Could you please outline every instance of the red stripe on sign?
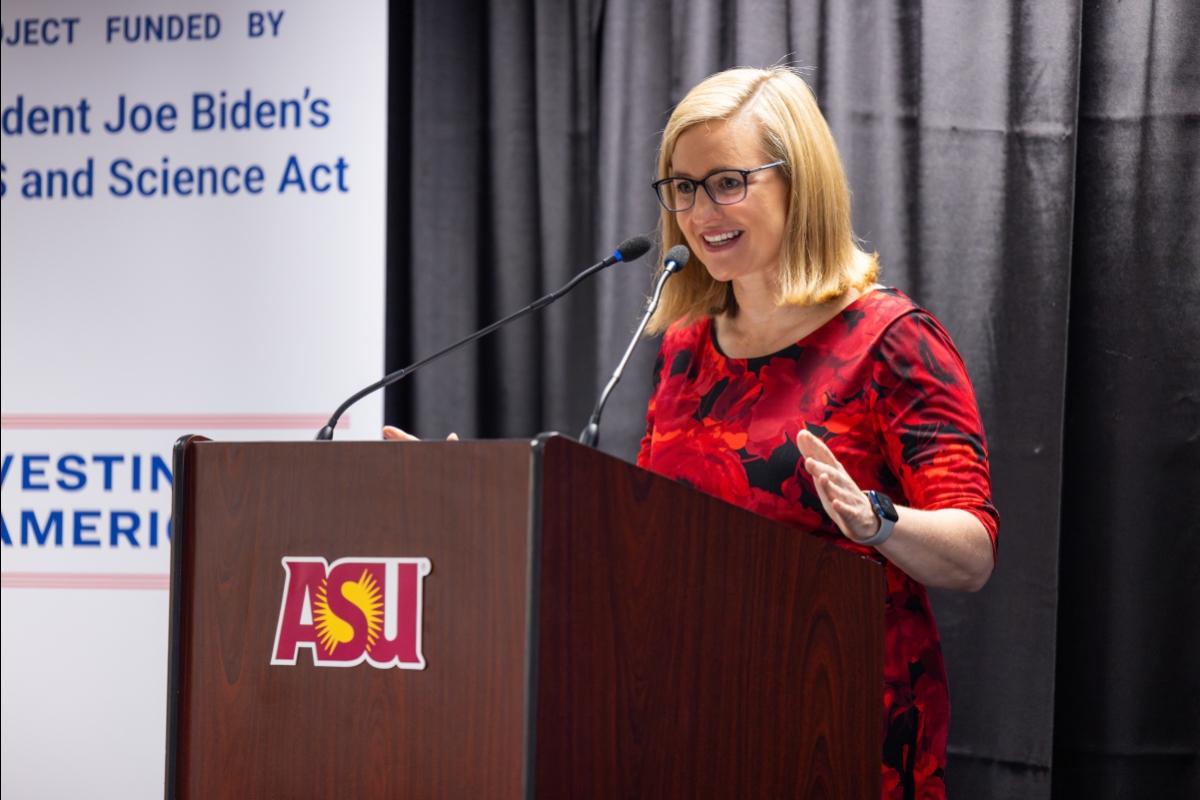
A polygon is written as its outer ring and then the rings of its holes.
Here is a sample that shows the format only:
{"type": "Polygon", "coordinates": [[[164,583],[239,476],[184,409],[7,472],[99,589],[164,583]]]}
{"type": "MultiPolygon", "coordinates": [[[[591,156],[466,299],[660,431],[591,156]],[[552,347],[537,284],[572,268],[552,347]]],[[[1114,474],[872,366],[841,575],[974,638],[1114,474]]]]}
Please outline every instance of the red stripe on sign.
{"type": "MultiPolygon", "coordinates": [[[[70,429],[107,430],[318,430],[326,424],[328,416],[319,414],[5,414],[0,416],[0,428],[9,429],[63,430],[70,429]]],[[[350,416],[340,418],[337,428],[343,430],[350,428],[350,416]]]]}
{"type": "Polygon", "coordinates": [[[163,574],[64,573],[0,572],[0,588],[9,589],[85,589],[128,590],[169,590],[169,575],[163,574]]]}

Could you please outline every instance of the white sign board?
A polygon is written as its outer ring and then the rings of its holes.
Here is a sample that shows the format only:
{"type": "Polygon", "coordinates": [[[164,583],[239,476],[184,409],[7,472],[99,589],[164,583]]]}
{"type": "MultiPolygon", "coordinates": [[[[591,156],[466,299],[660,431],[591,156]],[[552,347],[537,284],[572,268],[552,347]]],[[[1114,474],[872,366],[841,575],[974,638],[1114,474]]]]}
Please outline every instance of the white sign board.
{"type": "MultiPolygon", "coordinates": [[[[385,2],[297,3],[269,8],[251,3],[41,3],[3,0],[0,21],[2,136],[2,342],[3,548],[0,790],[5,798],[147,798],[163,796],[171,444],[183,432],[242,439],[311,438],[341,399],[382,374],[384,333],[387,11],[385,2]]],[[[383,399],[377,395],[357,405],[338,437],[378,437],[383,399]]]]}

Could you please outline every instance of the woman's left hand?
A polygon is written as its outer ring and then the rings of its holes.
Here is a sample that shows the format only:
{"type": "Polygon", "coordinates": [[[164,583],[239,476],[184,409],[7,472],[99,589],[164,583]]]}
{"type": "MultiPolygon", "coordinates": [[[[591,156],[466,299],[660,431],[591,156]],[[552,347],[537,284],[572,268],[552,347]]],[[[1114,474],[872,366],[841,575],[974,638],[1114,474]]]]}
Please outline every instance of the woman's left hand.
{"type": "MultiPolygon", "coordinates": [[[[877,548],[889,561],[917,581],[932,587],[970,591],[976,591],[986,583],[994,565],[992,541],[985,527],[973,513],[959,508],[924,510],[896,506],[899,517],[891,536],[877,548]]],[[[803,466],[813,477],[815,486],[825,511],[851,541],[860,542],[868,540],[878,532],[881,524],[868,499],[823,441],[804,429],[797,436],[797,444],[804,458],[803,466]]]]}
{"type": "Polygon", "coordinates": [[[862,491],[822,440],[807,430],[802,430],[797,436],[797,444],[804,458],[803,465],[813,478],[816,489],[826,512],[851,541],[864,541],[877,534],[881,523],[876,515],[866,494],[862,491]]]}

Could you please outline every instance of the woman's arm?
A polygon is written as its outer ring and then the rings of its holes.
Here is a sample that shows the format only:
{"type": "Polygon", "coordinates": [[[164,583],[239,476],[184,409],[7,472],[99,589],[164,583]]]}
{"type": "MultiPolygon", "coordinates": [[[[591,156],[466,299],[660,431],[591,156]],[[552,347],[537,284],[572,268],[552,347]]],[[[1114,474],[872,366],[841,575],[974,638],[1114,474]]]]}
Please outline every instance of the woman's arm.
{"type": "MultiPolygon", "coordinates": [[[[990,536],[984,526],[973,513],[960,509],[921,510],[897,506],[898,519],[890,537],[876,549],[912,578],[930,587],[975,592],[985,585],[994,567],[994,555],[990,536]]],[[[809,431],[805,430],[797,436],[797,443],[804,457],[803,465],[812,476],[825,511],[851,541],[864,541],[875,535],[881,525],[869,500],[825,444],[809,431]]]]}

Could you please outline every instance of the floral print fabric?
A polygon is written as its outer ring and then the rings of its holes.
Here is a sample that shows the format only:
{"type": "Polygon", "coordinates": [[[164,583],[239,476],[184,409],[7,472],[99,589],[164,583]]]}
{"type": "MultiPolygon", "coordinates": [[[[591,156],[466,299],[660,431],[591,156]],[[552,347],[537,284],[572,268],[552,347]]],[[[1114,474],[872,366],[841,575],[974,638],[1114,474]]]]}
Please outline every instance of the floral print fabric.
{"type": "Polygon", "coordinates": [[[870,290],[806,339],[770,356],[750,359],[726,358],[717,347],[711,318],[669,328],[660,350],[638,465],[885,563],[887,577],[885,674],[882,741],[883,798],[943,798],[949,703],[940,642],[925,588],[873,550],[848,541],[825,512],[794,441],[802,425],[823,439],[862,490],[882,490],[898,505],[924,509],[961,508],[979,517],[995,544],[999,518],[992,504],[986,445],[975,396],[960,355],[939,322],[897,290],[870,290]]]}

